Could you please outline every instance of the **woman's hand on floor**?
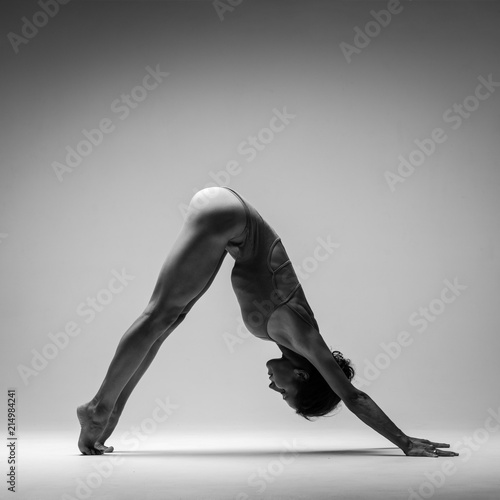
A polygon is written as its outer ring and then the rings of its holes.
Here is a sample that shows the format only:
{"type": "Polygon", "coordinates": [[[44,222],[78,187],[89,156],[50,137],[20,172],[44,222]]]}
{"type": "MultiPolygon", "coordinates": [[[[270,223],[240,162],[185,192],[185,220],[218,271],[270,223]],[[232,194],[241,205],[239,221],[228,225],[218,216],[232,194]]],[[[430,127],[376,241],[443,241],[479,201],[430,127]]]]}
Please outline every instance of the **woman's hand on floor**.
{"type": "Polygon", "coordinates": [[[449,448],[451,445],[444,443],[438,443],[429,441],[429,440],[411,437],[408,437],[408,446],[402,451],[408,456],[439,457],[444,457],[459,456],[457,452],[441,450],[437,448],[449,448]]]}

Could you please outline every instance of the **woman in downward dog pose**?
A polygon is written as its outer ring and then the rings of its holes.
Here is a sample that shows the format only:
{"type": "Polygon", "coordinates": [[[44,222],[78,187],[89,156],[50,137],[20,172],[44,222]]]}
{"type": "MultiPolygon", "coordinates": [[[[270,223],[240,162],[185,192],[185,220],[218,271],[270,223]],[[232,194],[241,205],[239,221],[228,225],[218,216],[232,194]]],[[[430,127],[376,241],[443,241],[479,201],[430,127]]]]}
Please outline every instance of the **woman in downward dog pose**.
{"type": "Polygon", "coordinates": [[[341,401],[361,420],[401,449],[406,455],[428,457],[457,456],[453,451],[439,450],[450,445],[407,436],[398,428],[367,394],[355,388],[350,381],[354,374],[349,362],[337,351],[331,352],[319,332],[319,328],[279,236],[250,204],[236,192],[226,186],[201,189],[191,200],[185,222],[163,266],[148,306],[122,337],[100,388],[91,401],[77,408],[81,429],[78,445],[81,453],[94,455],[112,451],[104,443],[114,430],[128,398],[151,363],[163,342],[182,321],[196,302],[210,286],[228,252],[235,260],[231,281],[240,306],[244,323],[251,333],[260,339],[274,341],[282,352],[282,357],[267,362],[270,388],[280,393],[288,405],[305,418],[323,416],[332,411],[341,401]]]}

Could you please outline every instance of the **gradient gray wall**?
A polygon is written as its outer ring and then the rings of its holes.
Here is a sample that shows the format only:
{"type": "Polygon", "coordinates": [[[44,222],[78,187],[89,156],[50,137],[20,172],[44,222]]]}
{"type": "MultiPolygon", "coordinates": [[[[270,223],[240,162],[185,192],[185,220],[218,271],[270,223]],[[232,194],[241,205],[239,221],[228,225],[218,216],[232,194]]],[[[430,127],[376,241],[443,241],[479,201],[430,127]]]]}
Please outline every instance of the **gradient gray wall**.
{"type": "MultiPolygon", "coordinates": [[[[122,334],[146,305],[161,265],[183,222],[182,210],[194,192],[210,183],[226,184],[242,193],[281,234],[328,344],[350,356],[358,370],[358,382],[403,429],[454,425],[460,428],[482,420],[489,407],[498,408],[499,192],[499,131],[500,87],[491,83],[476,92],[481,78],[499,83],[500,5],[494,2],[403,2],[383,28],[370,12],[388,8],[387,2],[279,1],[244,1],[219,15],[211,2],[74,2],[65,5],[23,43],[8,33],[22,35],[23,15],[30,21],[41,8],[36,2],[3,2],[1,21],[2,80],[0,262],[2,341],[0,368],[3,386],[18,388],[21,430],[77,429],[74,407],[94,396],[122,334]],[[436,141],[422,143],[430,154],[413,153],[414,168],[397,166],[418,148],[416,142],[433,136],[436,141]],[[66,164],[67,146],[86,154],[74,169],[66,164]],[[101,126],[109,132],[92,134],[96,145],[83,144],[84,132],[101,126]],[[149,67],[169,74],[144,80],[149,67]],[[114,272],[126,274],[125,285],[110,281],[114,272]],[[271,119],[278,113],[292,115],[280,125],[271,119]],[[86,303],[95,296],[98,301],[93,315],[86,303]],[[370,39],[359,36],[369,22],[370,39]],[[321,241],[330,243],[329,250],[318,251],[321,241]],[[126,105],[122,93],[135,95],[126,105]]],[[[292,429],[301,433],[338,425],[361,426],[347,411],[313,425],[298,418],[268,386],[265,361],[279,353],[275,345],[245,336],[229,280],[232,262],[229,255],[212,287],[167,342],[129,402],[121,429],[150,415],[157,397],[178,405],[167,425],[180,429],[292,429]]]]}

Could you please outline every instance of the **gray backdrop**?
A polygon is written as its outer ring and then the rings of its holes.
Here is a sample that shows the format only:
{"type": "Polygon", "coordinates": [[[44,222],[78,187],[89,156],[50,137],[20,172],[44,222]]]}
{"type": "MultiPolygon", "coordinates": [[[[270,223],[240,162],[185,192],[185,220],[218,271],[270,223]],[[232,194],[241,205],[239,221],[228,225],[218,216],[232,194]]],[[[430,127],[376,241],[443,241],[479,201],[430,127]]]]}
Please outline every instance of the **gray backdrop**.
{"type": "MultiPolygon", "coordinates": [[[[25,431],[76,430],[75,406],[90,399],[98,388],[121,335],[145,307],[163,261],[183,222],[183,212],[194,191],[208,185],[229,185],[249,200],[280,234],[296,268],[327,343],[352,359],[358,371],[357,383],[404,429],[477,425],[498,402],[499,197],[499,151],[500,70],[498,58],[500,4],[493,2],[382,2],[282,1],[210,2],[116,2],[75,0],[44,17],[37,2],[5,2],[0,15],[2,74],[0,265],[2,336],[0,369],[3,386],[18,388],[20,429],[25,431]]],[[[121,430],[151,415],[159,398],[175,407],[166,426],[180,430],[253,429],[290,429],[296,432],[319,432],[334,425],[361,426],[349,412],[311,424],[296,416],[268,386],[265,361],[279,353],[275,345],[247,336],[229,280],[232,262],[229,255],[212,287],[165,345],[126,408],[121,430]]]]}

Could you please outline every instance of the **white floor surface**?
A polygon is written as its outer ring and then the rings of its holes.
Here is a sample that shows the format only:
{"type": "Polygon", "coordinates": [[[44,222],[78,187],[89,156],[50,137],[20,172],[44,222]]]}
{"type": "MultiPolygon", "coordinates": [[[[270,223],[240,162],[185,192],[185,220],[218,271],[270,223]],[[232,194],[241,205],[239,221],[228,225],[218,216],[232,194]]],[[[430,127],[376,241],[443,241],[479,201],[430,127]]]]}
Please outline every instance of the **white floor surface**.
{"type": "Polygon", "coordinates": [[[0,497],[34,500],[74,499],[133,500],[203,499],[226,500],[269,499],[385,499],[407,499],[500,500],[500,435],[489,435],[487,442],[461,446],[461,456],[452,459],[409,458],[376,436],[333,433],[326,438],[315,436],[294,439],[273,435],[181,435],[171,436],[164,434],[139,445],[131,440],[129,447],[103,456],[79,456],[74,435],[33,435],[21,437],[18,444],[17,492],[13,494],[2,488],[0,497]]]}

